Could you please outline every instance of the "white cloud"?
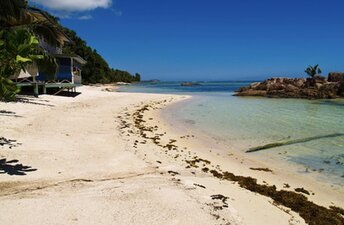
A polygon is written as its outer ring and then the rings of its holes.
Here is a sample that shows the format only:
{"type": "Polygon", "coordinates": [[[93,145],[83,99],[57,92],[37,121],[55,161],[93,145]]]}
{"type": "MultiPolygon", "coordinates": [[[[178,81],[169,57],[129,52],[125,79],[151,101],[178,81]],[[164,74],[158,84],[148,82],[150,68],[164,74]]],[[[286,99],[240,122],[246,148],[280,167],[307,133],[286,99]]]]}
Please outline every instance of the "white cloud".
{"type": "Polygon", "coordinates": [[[112,0],[31,0],[31,2],[33,2],[43,6],[49,9],[57,11],[70,12],[77,12],[88,11],[93,10],[97,8],[107,8],[111,7],[112,4],[112,0]]]}
{"type": "Polygon", "coordinates": [[[88,20],[94,18],[90,15],[84,15],[77,18],[80,20],[88,20]]]}

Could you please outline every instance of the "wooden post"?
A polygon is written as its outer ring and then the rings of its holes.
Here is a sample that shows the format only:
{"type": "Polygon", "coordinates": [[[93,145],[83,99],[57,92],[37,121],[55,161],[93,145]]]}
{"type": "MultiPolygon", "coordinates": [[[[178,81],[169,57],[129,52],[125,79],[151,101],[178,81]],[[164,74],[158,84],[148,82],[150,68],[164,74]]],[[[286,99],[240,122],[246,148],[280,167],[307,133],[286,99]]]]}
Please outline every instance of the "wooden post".
{"type": "Polygon", "coordinates": [[[34,93],[35,97],[38,97],[39,92],[38,85],[37,81],[36,80],[34,75],[33,77],[33,81],[34,89],[34,93]]]}
{"type": "Polygon", "coordinates": [[[38,97],[39,92],[38,88],[38,84],[36,83],[34,83],[34,93],[35,97],[38,97]]]}

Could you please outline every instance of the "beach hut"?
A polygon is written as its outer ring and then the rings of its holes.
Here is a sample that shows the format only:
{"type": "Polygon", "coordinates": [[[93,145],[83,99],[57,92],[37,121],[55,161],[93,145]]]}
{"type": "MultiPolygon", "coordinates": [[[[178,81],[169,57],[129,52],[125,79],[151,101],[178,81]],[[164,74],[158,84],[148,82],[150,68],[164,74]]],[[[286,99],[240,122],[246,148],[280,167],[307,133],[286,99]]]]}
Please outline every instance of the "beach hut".
{"type": "Polygon", "coordinates": [[[71,90],[75,91],[76,86],[81,85],[82,80],[81,67],[87,62],[78,55],[58,54],[52,55],[55,57],[58,65],[57,73],[53,76],[46,75],[42,72],[37,76],[36,81],[44,83],[43,88],[43,92],[46,92],[46,88],[58,88],[60,89],[57,93],[64,90],[71,90]]]}
{"type": "Polygon", "coordinates": [[[29,8],[27,11],[28,14],[37,21],[41,21],[50,23],[50,25],[56,27],[57,31],[57,45],[55,46],[52,45],[42,37],[37,37],[39,41],[40,46],[44,49],[46,53],[55,58],[58,66],[56,74],[52,76],[48,76],[38,69],[37,65],[33,64],[22,70],[17,74],[14,75],[10,78],[16,82],[17,86],[34,86],[34,92],[37,96],[39,93],[39,87],[42,87],[44,93],[46,93],[47,88],[51,88],[58,89],[57,93],[64,90],[69,90],[76,91],[76,86],[81,85],[82,80],[81,71],[82,66],[87,62],[78,55],[73,55],[63,54],[62,49],[65,44],[69,43],[71,44],[72,42],[66,34],[59,29],[57,24],[43,11],[35,8],[29,8]]]}

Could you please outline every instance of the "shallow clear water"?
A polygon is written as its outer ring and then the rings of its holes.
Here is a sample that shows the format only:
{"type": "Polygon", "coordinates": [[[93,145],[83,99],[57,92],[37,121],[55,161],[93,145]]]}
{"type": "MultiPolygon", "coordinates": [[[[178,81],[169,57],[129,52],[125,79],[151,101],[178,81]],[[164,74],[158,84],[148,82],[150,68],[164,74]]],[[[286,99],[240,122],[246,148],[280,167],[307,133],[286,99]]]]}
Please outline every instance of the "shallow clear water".
{"type": "Polygon", "coordinates": [[[139,86],[127,87],[121,91],[134,91],[157,93],[185,93],[197,96],[188,101],[169,108],[166,112],[172,114],[175,121],[180,123],[230,146],[230,150],[245,151],[252,147],[258,146],[281,141],[295,140],[312,137],[316,137],[313,140],[285,146],[273,148],[255,153],[249,153],[262,155],[267,154],[272,157],[293,163],[304,168],[298,172],[316,172],[337,184],[344,184],[344,100],[320,100],[280,99],[237,97],[232,96],[234,90],[249,83],[229,82],[203,83],[199,86],[189,87],[180,87],[180,83],[167,83],[151,85],[144,84],[139,86]]]}
{"type": "Polygon", "coordinates": [[[148,82],[146,83],[140,83],[133,85],[123,85],[118,91],[125,92],[132,92],[155,93],[164,93],[183,94],[202,95],[227,94],[236,90],[241,87],[246,85],[251,82],[197,82],[197,85],[193,86],[181,86],[181,82],[164,82],[152,83],[148,82]]]}

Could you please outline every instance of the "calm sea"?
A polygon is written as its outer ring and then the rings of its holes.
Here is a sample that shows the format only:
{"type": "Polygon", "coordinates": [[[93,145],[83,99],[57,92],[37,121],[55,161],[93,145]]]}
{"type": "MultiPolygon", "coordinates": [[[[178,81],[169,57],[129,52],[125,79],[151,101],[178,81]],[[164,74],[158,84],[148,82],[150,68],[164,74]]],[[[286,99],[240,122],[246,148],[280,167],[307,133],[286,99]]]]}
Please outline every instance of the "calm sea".
{"type": "Polygon", "coordinates": [[[166,117],[173,120],[181,125],[202,133],[227,146],[227,151],[245,151],[253,147],[277,142],[296,141],[298,143],[247,154],[255,154],[259,156],[267,156],[272,159],[281,160],[295,165],[297,172],[313,174],[320,179],[325,179],[335,184],[344,185],[344,100],[315,100],[238,97],[233,96],[234,91],[240,87],[247,85],[251,82],[201,82],[196,86],[189,87],[181,86],[179,82],[160,82],[158,83],[144,83],[122,87],[119,91],[130,92],[159,93],[186,94],[194,96],[191,100],[172,106],[165,110],[166,117]]]}

